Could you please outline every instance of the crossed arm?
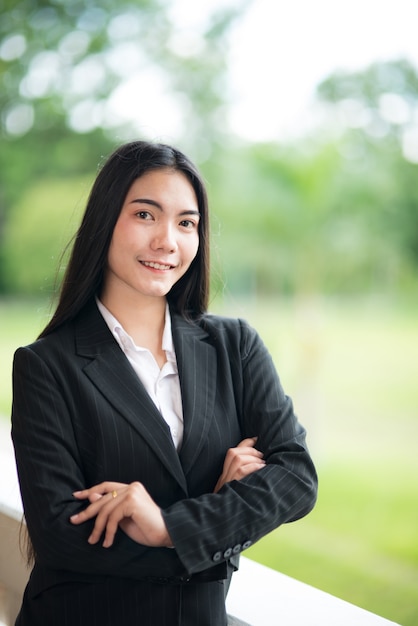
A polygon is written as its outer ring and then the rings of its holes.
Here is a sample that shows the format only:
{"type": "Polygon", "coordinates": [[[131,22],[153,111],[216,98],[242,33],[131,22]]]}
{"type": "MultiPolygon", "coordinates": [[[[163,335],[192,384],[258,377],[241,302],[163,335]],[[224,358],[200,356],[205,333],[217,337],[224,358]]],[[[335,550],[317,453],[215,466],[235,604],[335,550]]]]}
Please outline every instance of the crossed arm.
{"type": "MultiPolygon", "coordinates": [[[[257,540],[281,524],[298,519],[310,511],[316,499],[316,474],[305,444],[305,432],[294,416],[291,400],[284,394],[271,360],[256,335],[249,335],[242,348],[242,381],[239,376],[237,394],[243,400],[238,408],[245,421],[241,432],[258,435],[257,445],[265,454],[266,466],[253,440],[245,440],[227,452],[222,471],[213,493],[184,499],[161,509],[141,483],[111,482],[96,484],[85,490],[71,494],[78,485],[84,485],[83,458],[87,464],[95,458],[88,439],[83,439],[85,430],[73,404],[72,382],[85,393],[83,408],[87,413],[107,409],[107,404],[90,407],[90,383],[80,374],[78,363],[68,362],[61,372],[43,344],[19,350],[15,357],[12,432],[26,517],[35,549],[46,567],[91,573],[120,573],[134,578],[143,573],[155,557],[162,558],[159,550],[148,552],[147,547],[175,545],[176,550],[162,553],[175,569],[179,559],[189,574],[212,567],[214,555],[220,550],[257,540]],[[114,545],[118,527],[126,531],[118,534],[118,549],[110,553],[99,548],[114,545]],[[77,502],[85,509],[72,518],[77,502]],[[136,541],[137,549],[129,544],[136,541]]],[[[100,475],[95,461],[92,482],[100,475]]],[[[234,411],[234,397],[227,406],[234,411]]],[[[98,392],[92,395],[95,400],[102,400],[98,392]]]]}
{"type": "MultiPolygon", "coordinates": [[[[173,545],[165,524],[161,510],[140,482],[134,482],[130,484],[107,481],[100,484],[73,494],[78,500],[88,500],[90,504],[81,513],[74,515],[70,518],[71,523],[77,525],[95,517],[94,528],[88,539],[89,544],[99,543],[100,539],[104,534],[103,547],[107,548],[112,546],[116,533],[119,527],[133,540],[140,544],[152,547],[172,547],[173,545]]],[[[263,454],[255,448],[257,437],[243,439],[237,447],[228,449],[225,459],[222,473],[214,489],[215,494],[227,483],[233,480],[239,480],[265,466],[263,454]]]]}

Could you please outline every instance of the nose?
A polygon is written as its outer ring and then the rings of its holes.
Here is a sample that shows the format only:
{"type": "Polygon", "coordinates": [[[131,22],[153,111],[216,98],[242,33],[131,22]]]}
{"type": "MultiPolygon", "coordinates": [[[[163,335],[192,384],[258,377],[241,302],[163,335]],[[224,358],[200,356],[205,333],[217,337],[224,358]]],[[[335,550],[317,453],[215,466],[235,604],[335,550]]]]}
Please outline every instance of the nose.
{"type": "Polygon", "coordinates": [[[172,252],[176,251],[177,247],[177,242],[175,234],[175,230],[171,224],[166,223],[162,223],[157,226],[151,243],[151,247],[155,250],[162,250],[166,252],[172,252]]]}

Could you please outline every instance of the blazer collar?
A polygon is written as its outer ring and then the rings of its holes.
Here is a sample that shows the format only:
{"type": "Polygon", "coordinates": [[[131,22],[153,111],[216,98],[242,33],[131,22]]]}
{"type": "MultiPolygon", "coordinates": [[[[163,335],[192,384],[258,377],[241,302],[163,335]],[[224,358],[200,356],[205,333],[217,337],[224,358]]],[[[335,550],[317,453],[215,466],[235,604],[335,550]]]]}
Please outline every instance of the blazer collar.
{"type": "Polygon", "coordinates": [[[184,427],[183,442],[179,454],[183,469],[186,475],[188,474],[199,457],[201,449],[207,437],[207,433],[212,420],[216,394],[217,364],[216,350],[210,341],[208,333],[197,323],[188,322],[178,315],[172,313],[172,329],[181,388],[184,420],[184,427]]]}
{"type": "Polygon", "coordinates": [[[197,324],[188,322],[172,311],[172,329],[182,395],[184,426],[183,444],[179,453],[175,449],[168,426],[148,394],[112,335],[93,300],[76,320],[76,348],[79,355],[88,357],[92,360],[84,367],[84,372],[112,405],[146,441],[187,494],[187,485],[186,476],[198,458],[212,419],[216,388],[216,351],[209,341],[207,333],[197,324]]]}

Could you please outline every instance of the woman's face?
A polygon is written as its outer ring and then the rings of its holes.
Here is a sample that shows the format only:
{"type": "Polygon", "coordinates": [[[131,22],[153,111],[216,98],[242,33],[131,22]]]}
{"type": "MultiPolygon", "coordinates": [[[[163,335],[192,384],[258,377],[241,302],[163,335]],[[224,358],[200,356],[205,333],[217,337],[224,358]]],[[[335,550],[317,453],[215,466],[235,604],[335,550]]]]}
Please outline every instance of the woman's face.
{"type": "Polygon", "coordinates": [[[199,209],[194,189],[183,173],[169,169],[151,170],[135,180],[127,194],[113,233],[108,255],[108,260],[103,290],[108,302],[110,298],[117,298],[119,303],[123,297],[157,298],[165,297],[175,283],[185,274],[197,253],[199,244],[198,226],[199,220],[199,209]]]}

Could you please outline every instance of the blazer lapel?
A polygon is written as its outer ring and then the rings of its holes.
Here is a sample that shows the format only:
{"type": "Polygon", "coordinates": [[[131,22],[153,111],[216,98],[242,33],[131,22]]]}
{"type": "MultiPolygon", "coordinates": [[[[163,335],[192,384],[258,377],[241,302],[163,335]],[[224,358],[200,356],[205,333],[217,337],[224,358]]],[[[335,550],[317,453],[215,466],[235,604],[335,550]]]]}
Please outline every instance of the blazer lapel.
{"type": "Polygon", "coordinates": [[[187,494],[187,486],[183,470],[176,450],[174,446],[168,426],[135,373],[107,326],[96,306],[94,301],[77,324],[76,337],[78,354],[89,357],[93,359],[83,368],[85,373],[108,401],[121,415],[146,441],[187,494]]]}
{"type": "Polygon", "coordinates": [[[187,322],[172,312],[172,329],[182,395],[184,427],[183,443],[179,454],[184,473],[187,475],[198,458],[212,420],[216,390],[216,374],[217,364],[215,347],[208,342],[208,334],[200,327],[195,324],[187,322]]]}

